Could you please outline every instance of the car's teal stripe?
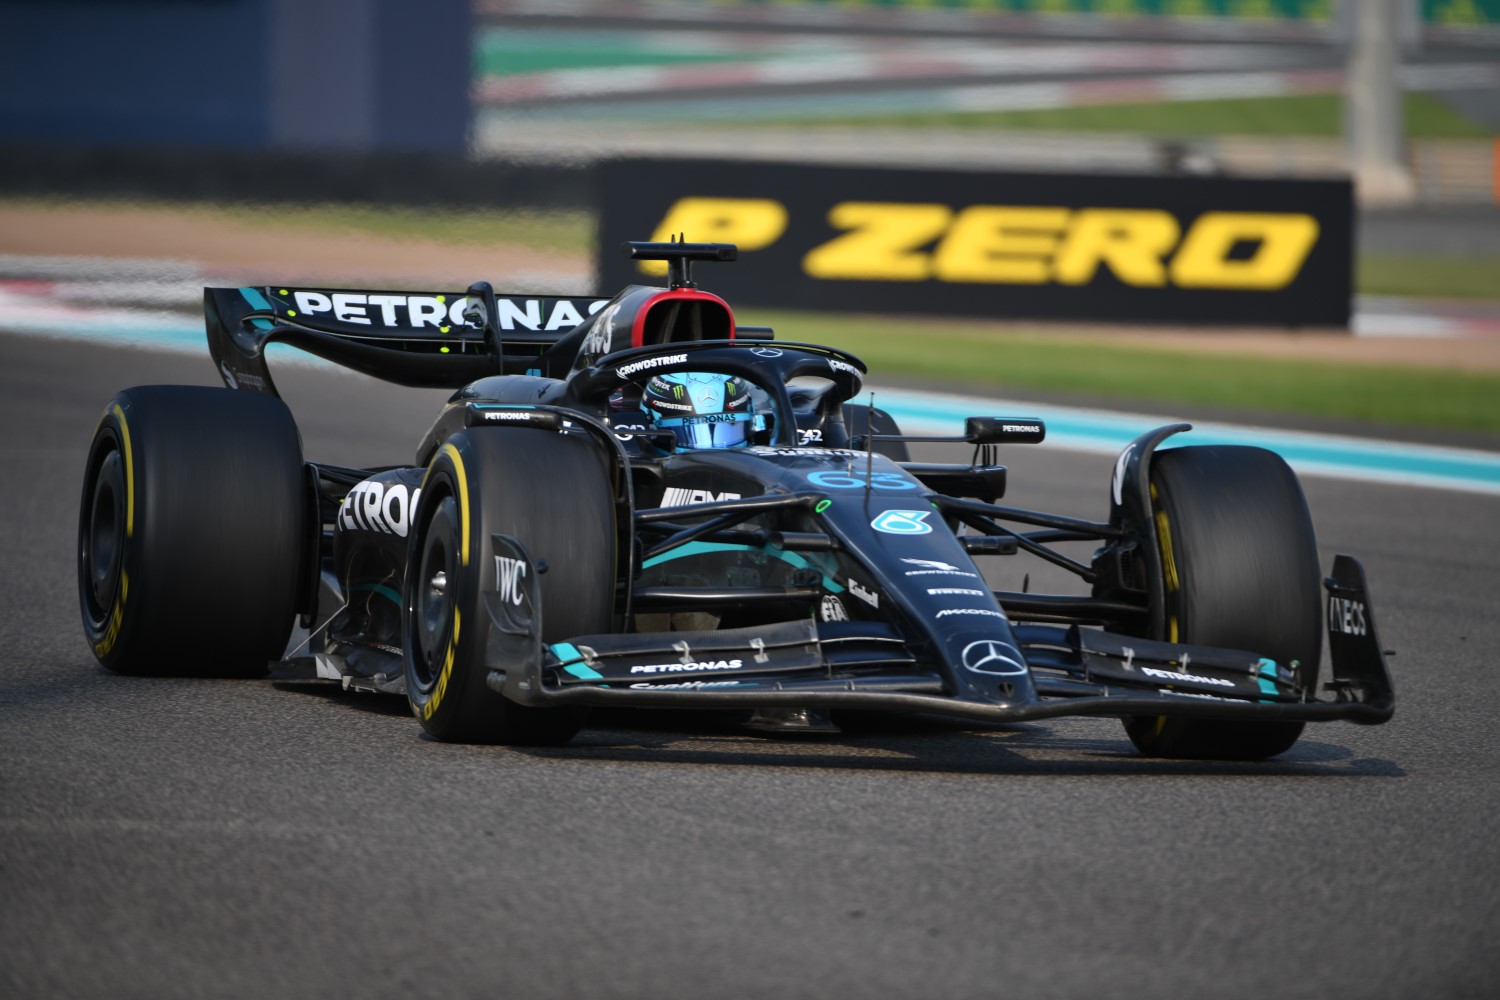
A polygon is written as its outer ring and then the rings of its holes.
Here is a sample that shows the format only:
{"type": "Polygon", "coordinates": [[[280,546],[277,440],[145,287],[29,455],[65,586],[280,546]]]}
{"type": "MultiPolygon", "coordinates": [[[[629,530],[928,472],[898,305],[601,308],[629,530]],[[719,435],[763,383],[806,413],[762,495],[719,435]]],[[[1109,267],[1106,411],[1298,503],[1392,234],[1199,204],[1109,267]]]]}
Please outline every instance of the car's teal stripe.
{"type": "MultiPolygon", "coordinates": [[[[258,289],[251,287],[242,287],[238,290],[244,299],[255,309],[269,312],[274,311],[272,304],[264,297],[258,289]]],[[[259,329],[268,329],[273,328],[275,324],[271,321],[266,319],[256,319],[251,322],[259,329]]]]}
{"type": "Polygon", "coordinates": [[[1277,676],[1277,665],[1275,661],[1267,658],[1261,658],[1258,663],[1259,669],[1258,683],[1262,694],[1275,696],[1279,693],[1275,680],[1277,676]]]}
{"type": "Polygon", "coordinates": [[[391,587],[381,584],[357,584],[350,587],[351,591],[360,592],[367,592],[372,591],[390,600],[398,605],[402,603],[401,595],[391,587]]]}
{"type": "Polygon", "coordinates": [[[643,564],[643,570],[671,560],[709,553],[735,551],[760,551],[798,568],[814,568],[823,574],[823,586],[832,593],[841,593],[845,588],[824,571],[796,552],[791,552],[772,545],[761,547],[735,543],[717,543],[693,541],[646,560],[643,564]]]}
{"type": "Polygon", "coordinates": [[[549,647],[555,656],[566,665],[562,668],[574,677],[591,680],[598,679],[603,679],[603,675],[582,662],[583,654],[577,647],[570,643],[556,643],[549,647]]]}

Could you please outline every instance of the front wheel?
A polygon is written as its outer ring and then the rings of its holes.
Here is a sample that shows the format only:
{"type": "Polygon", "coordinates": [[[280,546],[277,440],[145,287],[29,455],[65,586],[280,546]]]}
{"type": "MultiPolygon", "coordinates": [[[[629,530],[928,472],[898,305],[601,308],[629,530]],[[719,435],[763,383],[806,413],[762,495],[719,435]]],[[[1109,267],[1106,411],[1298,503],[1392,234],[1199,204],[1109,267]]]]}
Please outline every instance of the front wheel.
{"type": "Polygon", "coordinates": [[[495,625],[489,604],[501,601],[521,605],[520,580],[532,580],[541,592],[543,642],[610,631],[616,569],[615,518],[609,472],[596,447],[586,439],[530,428],[462,430],[447,440],[427,469],[404,584],[403,641],[409,702],[427,735],[450,742],[550,745],[564,744],[578,731],[583,717],[571,709],[522,706],[491,689],[486,682],[490,669],[521,666],[488,663],[489,636],[495,625]],[[494,543],[496,533],[518,539],[532,560],[528,564],[494,543]]]}
{"type": "MultiPolygon", "coordinates": [[[[1296,665],[1305,696],[1315,695],[1322,638],[1320,575],[1313,525],[1295,472],[1276,454],[1260,448],[1232,446],[1192,446],[1157,452],[1151,466],[1151,491],[1165,586],[1167,641],[1255,651],[1286,665],[1296,665]]],[[[1303,722],[1134,717],[1124,720],[1128,736],[1143,754],[1169,758],[1254,760],[1272,757],[1289,749],[1301,735],[1303,722]]]]}

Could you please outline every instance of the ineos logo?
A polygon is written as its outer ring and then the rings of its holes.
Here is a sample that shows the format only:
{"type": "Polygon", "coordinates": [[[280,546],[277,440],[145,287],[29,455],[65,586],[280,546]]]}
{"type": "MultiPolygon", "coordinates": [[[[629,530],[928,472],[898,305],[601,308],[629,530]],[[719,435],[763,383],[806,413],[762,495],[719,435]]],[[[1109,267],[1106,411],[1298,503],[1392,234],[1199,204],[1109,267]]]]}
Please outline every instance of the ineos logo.
{"type": "Polygon", "coordinates": [[[978,673],[1000,676],[1008,676],[1026,674],[1028,669],[1021,660],[1019,651],[1009,644],[998,640],[980,640],[967,645],[962,652],[961,659],[965,668],[978,673]]]}
{"type": "Polygon", "coordinates": [[[759,357],[768,358],[780,357],[784,355],[780,349],[772,347],[756,347],[751,349],[751,353],[759,357]]]}

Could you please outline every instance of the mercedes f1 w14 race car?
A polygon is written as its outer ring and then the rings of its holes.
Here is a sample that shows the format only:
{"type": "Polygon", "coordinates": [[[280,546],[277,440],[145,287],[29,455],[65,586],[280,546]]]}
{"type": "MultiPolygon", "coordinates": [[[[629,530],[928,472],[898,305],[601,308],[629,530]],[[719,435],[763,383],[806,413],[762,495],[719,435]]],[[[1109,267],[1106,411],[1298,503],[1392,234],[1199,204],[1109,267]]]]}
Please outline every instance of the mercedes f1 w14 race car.
{"type": "Polygon", "coordinates": [[[1308,721],[1385,722],[1395,703],[1360,563],[1343,554],[1321,575],[1308,511],[1296,476],[1275,453],[1248,447],[1158,447],[1189,424],[1167,425],[1135,439],[1116,460],[1104,520],[1092,521],[1003,505],[1007,475],[999,449],[1041,442],[1046,430],[1037,418],[975,416],[951,439],[905,437],[887,413],[855,401],[867,368],[853,355],[827,347],[775,341],[769,329],[738,326],[729,304],[692,284],[692,263],[735,259],[729,244],[629,243],[634,258],[668,262],[668,286],[632,285],[610,299],[498,295],[483,281],[460,293],[355,292],[296,288],[205,289],[208,346],[227,388],[144,386],[123,390],[107,406],[89,451],[80,514],[78,560],[83,629],[98,660],[119,673],[266,674],[404,694],[427,733],[444,741],[562,744],[578,731],[590,706],[742,710],[761,727],[831,729],[845,710],[894,710],[1000,723],[1068,715],[1118,716],[1137,749],[1154,756],[1258,759],[1287,751],[1308,721]],[[406,467],[370,469],[304,461],[298,430],[266,367],[265,346],[279,341],[397,384],[455,389],[406,467]],[[1039,558],[1079,578],[1078,594],[1045,594],[991,587],[1018,557],[1039,558]],[[910,461],[907,444],[940,439],[973,446],[969,463],[910,461]],[[1332,675],[1319,685],[1325,627],[1332,675]],[[297,619],[307,637],[288,645],[297,619]],[[1082,541],[1092,556],[1064,554],[1082,541]]]}

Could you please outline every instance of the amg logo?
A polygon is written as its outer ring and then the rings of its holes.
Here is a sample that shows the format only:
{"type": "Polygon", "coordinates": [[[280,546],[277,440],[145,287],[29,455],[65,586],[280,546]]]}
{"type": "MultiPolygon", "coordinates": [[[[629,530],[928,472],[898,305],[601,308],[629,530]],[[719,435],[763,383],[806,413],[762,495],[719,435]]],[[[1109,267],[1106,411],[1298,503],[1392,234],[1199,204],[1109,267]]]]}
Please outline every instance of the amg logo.
{"type": "Polygon", "coordinates": [[[666,674],[701,671],[732,670],[740,669],[744,663],[741,659],[713,661],[692,661],[685,663],[634,665],[630,668],[630,674],[666,674]]]}
{"type": "Polygon", "coordinates": [[[344,530],[363,530],[394,534],[400,537],[407,536],[410,516],[414,510],[421,492],[420,488],[408,491],[408,487],[399,483],[386,485],[376,481],[365,481],[353,487],[343,500],[338,517],[339,527],[344,530]]]}
{"type": "MultiPolygon", "coordinates": [[[[329,313],[339,322],[370,326],[376,325],[395,328],[443,328],[466,325],[462,315],[469,302],[465,295],[429,294],[392,294],[298,290],[291,295],[297,309],[288,315],[309,317],[329,313]]],[[[496,321],[499,329],[509,331],[518,329],[553,331],[571,329],[584,321],[574,302],[567,299],[555,300],[545,319],[542,314],[544,299],[498,299],[496,321]]],[[[600,299],[586,305],[589,316],[602,309],[608,300],[600,299]]]]}
{"type": "Polygon", "coordinates": [[[741,499],[741,494],[733,492],[714,493],[707,490],[674,487],[666,489],[660,507],[671,507],[692,505],[741,499]]]}
{"type": "Polygon", "coordinates": [[[619,378],[627,378],[641,371],[682,362],[686,360],[687,354],[675,354],[646,359],[618,367],[614,370],[619,378]]]}
{"type": "Polygon", "coordinates": [[[1368,631],[1365,606],[1360,602],[1343,598],[1331,597],[1329,601],[1329,631],[1363,637],[1368,631]]]}
{"type": "Polygon", "coordinates": [[[502,601],[508,601],[513,605],[519,606],[522,602],[521,583],[527,574],[528,568],[527,564],[519,559],[495,556],[496,580],[496,591],[502,601]]]}
{"type": "Polygon", "coordinates": [[[1225,679],[1182,673],[1150,667],[1142,666],[1141,671],[1145,676],[1164,681],[1182,683],[1193,682],[1223,687],[1234,687],[1233,682],[1225,679]]]}

